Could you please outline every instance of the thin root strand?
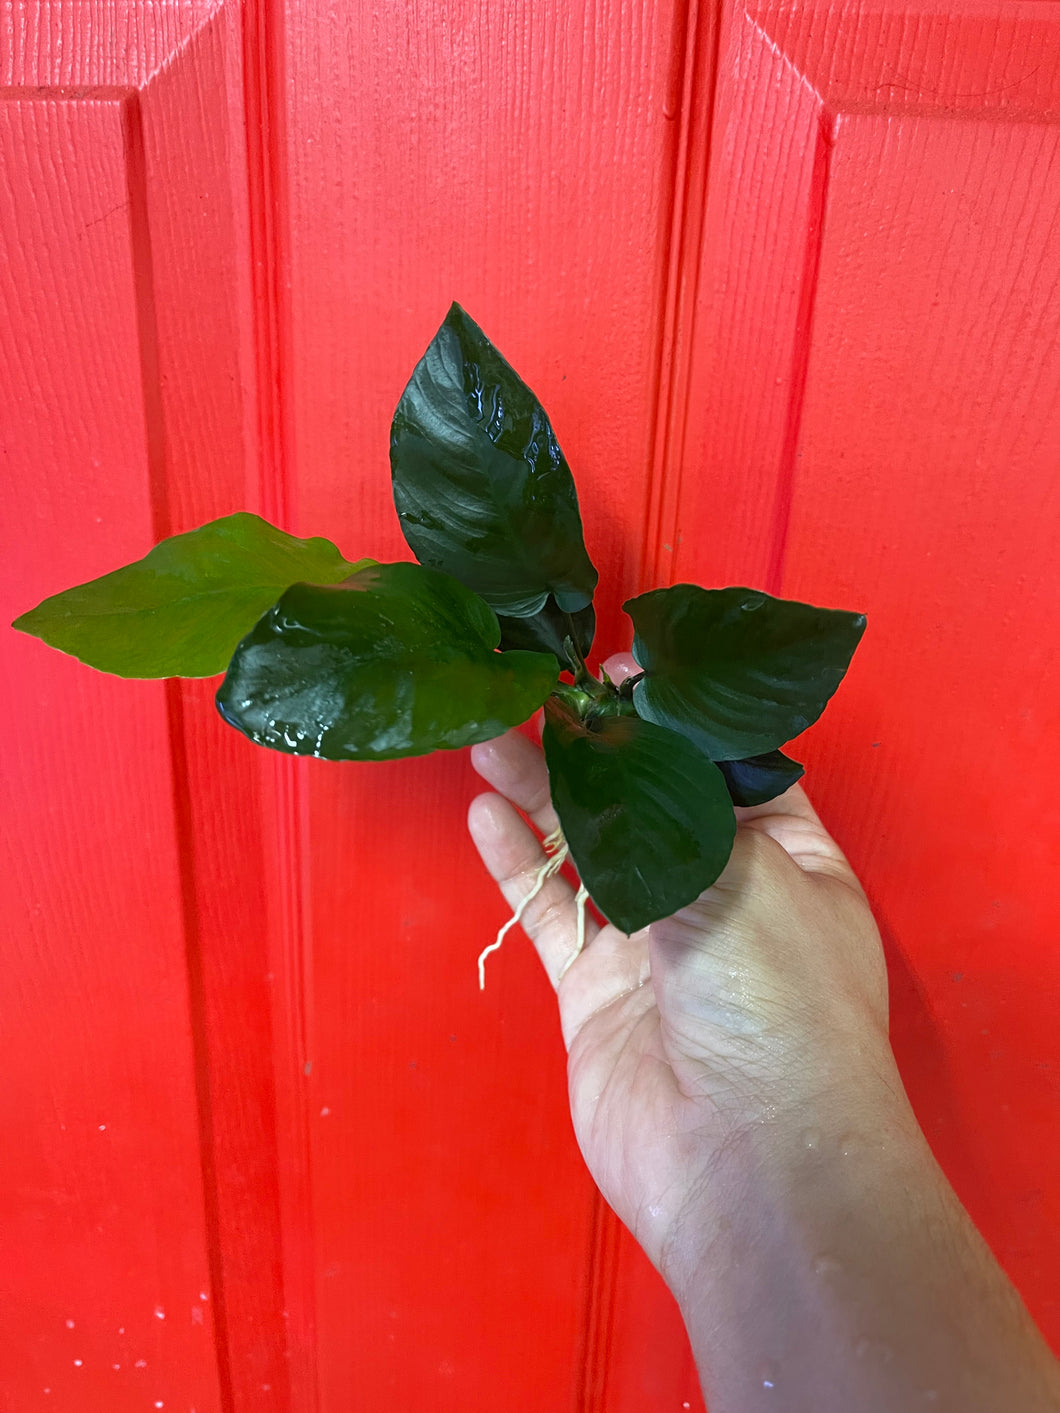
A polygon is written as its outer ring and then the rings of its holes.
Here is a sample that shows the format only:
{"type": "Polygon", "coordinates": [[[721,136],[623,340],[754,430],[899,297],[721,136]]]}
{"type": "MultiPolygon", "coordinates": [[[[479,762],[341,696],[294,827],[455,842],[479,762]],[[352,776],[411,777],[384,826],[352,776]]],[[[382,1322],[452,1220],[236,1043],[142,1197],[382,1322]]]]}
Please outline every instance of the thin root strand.
{"type": "Polygon", "coordinates": [[[585,945],[586,919],[586,904],[589,896],[585,885],[581,882],[575,900],[577,919],[577,936],[575,949],[565,962],[558,975],[558,982],[562,980],[573,963],[582,952],[585,945]]]}
{"type": "MultiPolygon", "coordinates": [[[[479,991],[485,990],[485,958],[500,948],[508,931],[520,922],[527,906],[540,893],[546,882],[560,870],[569,853],[569,848],[563,836],[562,829],[558,827],[543,840],[543,846],[548,856],[537,871],[533,887],[521,900],[512,916],[500,929],[494,942],[484,949],[478,959],[479,991]]],[[[583,936],[584,904],[579,913],[579,935],[583,936]]]]}

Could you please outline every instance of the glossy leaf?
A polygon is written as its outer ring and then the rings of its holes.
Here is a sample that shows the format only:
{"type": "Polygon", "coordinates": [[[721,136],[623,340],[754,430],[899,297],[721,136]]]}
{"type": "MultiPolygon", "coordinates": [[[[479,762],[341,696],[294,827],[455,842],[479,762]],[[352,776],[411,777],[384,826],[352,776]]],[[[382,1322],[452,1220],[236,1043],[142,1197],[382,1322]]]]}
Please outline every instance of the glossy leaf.
{"type": "Polygon", "coordinates": [[[717,762],[735,805],[746,807],[765,803],[777,797],[798,781],[806,773],[803,766],[778,750],[742,760],[722,761],[717,762]]]}
{"type": "Polygon", "coordinates": [[[638,713],[647,720],[684,734],[715,760],[742,759],[772,751],[813,724],[840,683],[865,627],[864,615],[815,607],[738,586],[715,590],[684,584],[647,593],[624,604],[636,627],[632,654],[646,673],[632,691],[638,713]]]}
{"type": "Polygon", "coordinates": [[[414,564],[398,563],[368,567],[338,587],[298,584],[289,589],[240,643],[216,699],[222,716],[256,743],[289,753],[338,760],[381,760],[456,748],[493,737],[533,715],[557,680],[557,660],[550,654],[494,651],[501,635],[495,614],[482,600],[449,576],[414,564]]]}
{"type": "Polygon", "coordinates": [[[502,616],[525,617],[541,613],[551,592],[562,611],[574,613],[590,605],[598,577],[585,549],[574,483],[547,416],[536,397],[458,304],[454,304],[414,371],[395,412],[390,436],[394,499],[405,538],[420,562],[453,575],[481,596],[502,616]]]}
{"type": "Polygon", "coordinates": [[[296,539],[251,513],[239,512],[161,542],[139,561],[49,598],[14,622],[16,627],[102,671],[129,678],[208,677],[223,672],[238,641],[287,587],[298,580],[329,584],[338,582],[372,561],[347,562],[332,543],[324,538],[296,539]]]}
{"type": "Polygon", "coordinates": [[[629,934],[689,903],[714,882],[730,855],[736,831],[733,809],[720,769],[684,737],[629,714],[604,714],[585,724],[564,702],[549,698],[543,740],[553,800],[573,861],[592,899],[607,919],[629,934]]]}
{"type": "Polygon", "coordinates": [[[595,611],[591,605],[573,614],[565,614],[550,595],[544,608],[538,614],[522,618],[499,616],[501,631],[501,648],[506,649],[517,648],[552,652],[564,668],[575,671],[577,663],[568,653],[564,645],[566,638],[570,635],[583,660],[587,657],[595,634],[595,611]]]}

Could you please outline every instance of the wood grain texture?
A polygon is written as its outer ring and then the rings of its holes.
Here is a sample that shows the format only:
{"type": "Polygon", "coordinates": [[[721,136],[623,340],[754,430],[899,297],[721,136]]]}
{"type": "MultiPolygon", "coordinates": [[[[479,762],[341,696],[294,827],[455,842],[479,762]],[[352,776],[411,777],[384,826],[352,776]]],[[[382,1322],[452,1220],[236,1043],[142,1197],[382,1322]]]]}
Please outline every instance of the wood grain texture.
{"type": "MultiPolygon", "coordinates": [[[[268,936],[262,919],[261,765],[215,717],[208,685],[129,684],[96,675],[12,633],[2,644],[24,722],[13,761],[5,754],[6,817],[23,821],[4,879],[20,896],[3,907],[9,947],[22,959],[36,1001],[10,1007],[35,1083],[13,1083],[11,1122],[58,1167],[46,1184],[31,1164],[13,1191],[3,1318],[18,1322],[1,1342],[13,1365],[1,1382],[12,1409],[180,1406],[225,1412],[287,1399],[268,936]],[[58,1140],[39,1086],[65,1097],[58,1140]],[[94,1192],[108,1193],[98,1218],[94,1192]]],[[[256,350],[239,6],[51,4],[3,15],[5,171],[17,174],[4,219],[3,447],[14,493],[3,603],[11,618],[26,602],[140,555],[160,536],[256,503],[259,491],[256,350]]]]}
{"type": "MultiPolygon", "coordinates": [[[[604,588],[597,658],[629,645],[621,598],[668,579],[741,583],[869,613],[869,633],[841,694],[805,743],[811,793],[869,885],[891,954],[895,1040],[910,1093],[944,1166],[1050,1337],[1057,1341],[1057,1182],[1055,804],[1045,785],[1056,753],[1056,586],[1060,172],[1055,3],[707,6],[634,0],[314,4],[51,0],[0,13],[0,467],[9,501],[0,571],[9,618],[42,595],[142,554],[157,537],[241,507],[261,511],[294,532],[333,534],[346,553],[408,559],[388,493],[387,424],[406,377],[453,297],[461,300],[545,401],[574,471],[604,588]]],[[[593,1191],[571,1139],[555,1003],[526,944],[512,936],[479,995],[474,958],[505,917],[464,835],[464,808],[477,787],[463,754],[350,768],[269,755],[222,727],[204,682],[181,687],[113,682],[10,632],[0,643],[15,721],[3,751],[0,898],[5,1087],[1,1274],[0,1409],[321,1413],[364,1408],[652,1413],[702,1407],[683,1329],[660,1279],[593,1191]]]]}
{"type": "MultiPolygon", "coordinates": [[[[182,913],[179,844],[174,818],[165,689],[98,676],[10,631],[3,636],[4,680],[11,685],[3,779],[3,831],[4,1133],[0,1190],[4,1195],[0,1406],[19,1412],[62,1406],[132,1410],[189,1393],[205,1411],[219,1408],[182,913]]],[[[155,525],[140,344],[140,305],[127,152],[129,96],[58,98],[46,95],[0,100],[3,151],[2,388],[5,479],[3,621],[48,592],[107,570],[152,543],[155,525]]]]}
{"type": "Polygon", "coordinates": [[[1051,4],[943,9],[927,4],[865,9],[822,5],[731,12],[722,39],[712,164],[694,324],[684,332],[691,370],[675,527],[678,577],[709,583],[746,582],[809,601],[867,611],[869,629],[838,699],[794,754],[808,762],[808,788],[869,887],[891,954],[894,1041],[917,1112],[949,1176],[1052,1342],[1060,1343],[1056,1282],[1060,1163],[1055,1012],[1060,993],[1055,876],[1058,694],[1054,650],[1060,618],[1055,549],[1060,521],[1056,474],[1060,444],[1060,258],[1055,236],[1060,210],[1059,10],[1051,4]]]}
{"type": "MultiPolygon", "coordinates": [[[[605,582],[597,657],[630,644],[618,604],[644,585],[643,545],[652,463],[684,74],[685,13],[654,4],[489,5],[473,0],[429,6],[287,7],[282,54],[290,233],[282,289],[290,288],[284,419],[291,523],[306,532],[331,527],[345,551],[408,559],[389,496],[388,422],[406,379],[453,298],[460,300],[545,402],[576,476],[589,546],[605,582]]],[[[504,918],[464,835],[464,810],[477,786],[463,757],[305,772],[302,933],[313,1092],[310,1164],[320,1407],[342,1409],[355,1383],[369,1403],[438,1409],[601,1409],[609,1397],[617,1232],[593,1192],[571,1138],[555,1006],[535,959],[516,937],[490,965],[485,996],[478,994],[474,959],[504,918]]],[[[670,1370],[671,1407],[692,1396],[689,1369],[670,1370]]]]}

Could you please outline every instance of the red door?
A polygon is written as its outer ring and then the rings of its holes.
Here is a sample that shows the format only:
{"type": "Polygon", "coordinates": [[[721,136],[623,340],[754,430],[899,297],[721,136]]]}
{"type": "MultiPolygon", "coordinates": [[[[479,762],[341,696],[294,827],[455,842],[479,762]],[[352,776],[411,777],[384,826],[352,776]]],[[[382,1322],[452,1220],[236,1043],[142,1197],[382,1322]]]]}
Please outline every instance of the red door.
{"type": "MultiPolygon", "coordinates": [[[[0,15],[0,477],[4,486],[3,622],[48,593],[141,555],[158,537],[241,507],[336,541],[349,556],[407,557],[389,498],[386,429],[406,375],[453,297],[486,328],[548,406],[579,485],[590,551],[603,573],[600,656],[629,645],[618,604],[632,591],[671,581],[747,582],[790,597],[867,611],[870,628],[841,693],[802,746],[811,794],[866,881],[891,950],[894,1043],[916,1108],[943,1166],[1049,1337],[1060,1344],[1057,1063],[1056,690],[1060,265],[1060,20],[1055,4],[721,7],[444,0],[432,5],[49,2],[0,15]]],[[[0,1104],[0,1410],[114,1413],[157,1407],[209,1413],[479,1413],[644,1413],[698,1406],[694,1372],[672,1300],[585,1178],[566,1116],[562,1052],[550,994],[528,947],[511,939],[478,993],[475,958],[505,915],[462,832],[474,783],[465,756],[348,767],[268,755],[225,728],[210,706],[211,685],[128,684],[98,675],[20,635],[0,632],[9,718],[3,749],[0,1018],[7,1071],[0,1104]]]]}

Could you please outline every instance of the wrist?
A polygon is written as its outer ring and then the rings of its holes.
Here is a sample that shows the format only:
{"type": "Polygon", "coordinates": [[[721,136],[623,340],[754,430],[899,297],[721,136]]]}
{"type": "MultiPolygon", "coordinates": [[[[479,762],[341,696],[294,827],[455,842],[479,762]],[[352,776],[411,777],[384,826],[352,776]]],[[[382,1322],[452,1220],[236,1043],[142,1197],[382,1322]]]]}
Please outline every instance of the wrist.
{"type": "Polygon", "coordinates": [[[668,1278],[682,1310],[710,1407],[719,1413],[784,1407],[794,1413],[838,1413],[854,1407],[881,1413],[931,1406],[981,1413],[1003,1406],[1044,1413],[1060,1396],[1057,1368],[1033,1323],[938,1167],[899,1087],[872,1103],[861,1089],[844,1107],[836,1096],[803,1124],[768,1135],[765,1121],[734,1143],[696,1210],[687,1212],[668,1253],[668,1278]]]}
{"type": "Polygon", "coordinates": [[[902,1188],[941,1178],[901,1084],[896,1067],[884,1061],[855,1082],[849,1065],[842,1080],[818,1081],[811,1094],[794,1084],[776,1087],[776,1100],[750,1119],[731,1127],[728,1138],[704,1165],[704,1175],[675,1225],[662,1260],[662,1273],[682,1309],[711,1291],[710,1271],[723,1261],[739,1260],[741,1242],[774,1239],[779,1231],[786,1240],[797,1240],[805,1227],[805,1240],[813,1245],[813,1227],[827,1222],[853,1199],[866,1199],[874,1187],[901,1182],[902,1188]]]}

